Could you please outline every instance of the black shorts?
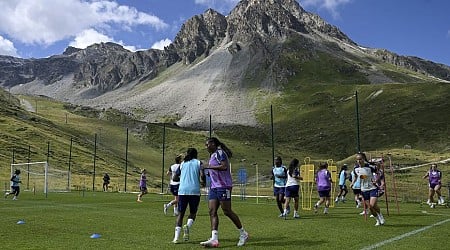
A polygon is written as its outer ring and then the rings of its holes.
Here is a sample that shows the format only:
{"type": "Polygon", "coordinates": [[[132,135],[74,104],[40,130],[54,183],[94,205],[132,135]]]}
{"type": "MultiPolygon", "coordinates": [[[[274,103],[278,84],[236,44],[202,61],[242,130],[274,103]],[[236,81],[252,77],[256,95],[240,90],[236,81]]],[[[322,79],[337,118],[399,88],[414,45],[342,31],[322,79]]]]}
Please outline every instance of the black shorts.
{"type": "Polygon", "coordinates": [[[11,186],[11,193],[19,193],[20,191],[20,186],[11,186]]]}
{"type": "Polygon", "coordinates": [[[200,195],[180,195],[179,198],[178,204],[178,208],[177,208],[179,212],[185,212],[187,208],[187,207],[189,204],[190,214],[195,214],[197,213],[200,201],[200,195]]]}
{"type": "Polygon", "coordinates": [[[170,185],[170,192],[173,194],[171,195],[178,196],[179,184],[175,185],[170,185]]]}

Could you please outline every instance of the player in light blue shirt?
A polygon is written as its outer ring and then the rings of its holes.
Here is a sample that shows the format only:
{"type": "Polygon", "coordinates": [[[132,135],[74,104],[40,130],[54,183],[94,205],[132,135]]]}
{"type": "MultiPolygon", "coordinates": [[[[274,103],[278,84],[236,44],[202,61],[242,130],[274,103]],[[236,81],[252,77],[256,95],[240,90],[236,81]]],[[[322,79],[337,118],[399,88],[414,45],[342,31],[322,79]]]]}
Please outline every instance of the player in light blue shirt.
{"type": "MultiPolygon", "coordinates": [[[[283,206],[285,202],[285,190],[287,179],[287,168],[282,163],[282,159],[280,156],[276,156],[274,160],[274,164],[275,164],[272,168],[273,190],[274,195],[276,199],[277,205],[280,212],[279,218],[280,217],[282,217],[284,212],[283,207],[283,206]]],[[[288,210],[289,212],[289,207],[288,210]]]]}
{"type": "Polygon", "coordinates": [[[348,192],[348,191],[347,187],[345,183],[347,178],[347,164],[344,164],[341,168],[339,176],[339,185],[340,191],[338,195],[335,200],[336,203],[338,203],[340,199],[342,201],[340,202],[345,202],[345,197],[348,192]]]}
{"type": "Polygon", "coordinates": [[[8,191],[5,195],[5,199],[6,198],[10,195],[14,195],[13,198],[13,200],[17,200],[17,198],[20,192],[20,182],[21,184],[20,175],[21,171],[18,169],[16,169],[13,175],[10,180],[11,182],[11,190],[8,194],[8,191]]]}
{"type": "Polygon", "coordinates": [[[179,168],[179,173],[180,177],[178,193],[178,215],[176,220],[175,235],[172,242],[176,244],[179,243],[179,239],[181,232],[181,225],[182,225],[184,216],[188,206],[189,206],[190,211],[187,222],[183,227],[183,241],[189,241],[189,231],[195,220],[197,213],[201,194],[200,189],[202,183],[204,186],[204,176],[201,162],[197,159],[198,153],[195,148],[189,148],[184,159],[179,168]]]}
{"type": "MultiPolygon", "coordinates": [[[[359,167],[359,165],[355,165],[350,175],[351,181],[350,187],[352,188],[354,195],[355,202],[356,204],[356,208],[360,208],[362,205],[361,187],[359,178],[356,174],[355,169],[359,167]]],[[[365,210],[361,212],[361,215],[363,215],[367,212],[365,210]]]]}

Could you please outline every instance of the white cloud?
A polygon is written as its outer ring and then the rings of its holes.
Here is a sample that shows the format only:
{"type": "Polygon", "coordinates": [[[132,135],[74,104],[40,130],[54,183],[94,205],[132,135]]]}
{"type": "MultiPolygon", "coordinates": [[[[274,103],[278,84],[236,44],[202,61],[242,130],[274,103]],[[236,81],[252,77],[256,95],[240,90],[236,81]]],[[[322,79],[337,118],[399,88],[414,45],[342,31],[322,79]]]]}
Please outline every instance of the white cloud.
{"type": "Polygon", "coordinates": [[[11,56],[18,57],[17,51],[15,47],[14,46],[13,42],[0,36],[0,55],[6,55],[11,56]]]}
{"type": "Polygon", "coordinates": [[[222,4],[233,5],[233,6],[237,4],[240,0],[195,0],[195,4],[199,4],[203,5],[210,6],[218,5],[219,3],[222,4]]]}
{"type": "Polygon", "coordinates": [[[117,4],[116,2],[108,1],[98,1],[90,4],[90,7],[96,15],[98,19],[105,23],[111,22],[123,24],[133,26],[131,25],[147,24],[152,26],[157,29],[163,29],[169,26],[157,17],[143,12],[139,12],[138,10],[133,7],[126,6],[117,4]]]}
{"type": "Polygon", "coordinates": [[[122,41],[117,42],[123,46],[123,48],[124,48],[130,51],[135,52],[139,50],[142,50],[135,47],[136,46],[124,45],[122,42],[122,41]]]}
{"type": "Polygon", "coordinates": [[[324,9],[331,13],[334,18],[339,18],[339,13],[338,8],[341,6],[351,2],[353,0],[299,0],[299,4],[300,3],[302,7],[313,7],[321,9],[324,9]]]}
{"type": "Polygon", "coordinates": [[[83,31],[76,35],[75,39],[71,42],[69,44],[70,46],[78,48],[83,49],[95,43],[107,42],[111,42],[122,45],[125,49],[132,51],[137,51],[137,48],[134,46],[130,46],[124,45],[123,41],[115,41],[113,38],[99,32],[93,29],[88,29],[83,31]]]}
{"type": "Polygon", "coordinates": [[[222,13],[223,14],[228,14],[228,12],[230,12],[232,8],[234,8],[240,0],[195,0],[195,4],[206,6],[222,13]]]}
{"type": "Polygon", "coordinates": [[[95,28],[97,30],[102,29],[106,31],[114,28],[119,29],[130,29],[131,26],[143,24],[149,25],[157,29],[163,29],[169,26],[156,16],[139,11],[132,7],[117,4],[116,2],[104,0],[97,1],[75,0],[16,0],[14,1],[0,1],[0,8],[3,12],[0,16],[0,34],[7,34],[7,36],[27,44],[39,44],[50,45],[57,41],[73,37],[84,30],[95,28]],[[120,25],[120,27],[113,26],[120,25]]]}
{"type": "Polygon", "coordinates": [[[172,42],[171,40],[166,38],[166,39],[158,41],[159,42],[154,43],[151,47],[152,49],[156,49],[163,50],[164,48],[165,47],[171,44],[172,42]]]}
{"type": "Polygon", "coordinates": [[[106,42],[113,42],[112,38],[100,33],[93,29],[88,29],[83,31],[76,35],[75,40],[69,43],[70,46],[78,48],[83,49],[95,43],[106,42]]]}

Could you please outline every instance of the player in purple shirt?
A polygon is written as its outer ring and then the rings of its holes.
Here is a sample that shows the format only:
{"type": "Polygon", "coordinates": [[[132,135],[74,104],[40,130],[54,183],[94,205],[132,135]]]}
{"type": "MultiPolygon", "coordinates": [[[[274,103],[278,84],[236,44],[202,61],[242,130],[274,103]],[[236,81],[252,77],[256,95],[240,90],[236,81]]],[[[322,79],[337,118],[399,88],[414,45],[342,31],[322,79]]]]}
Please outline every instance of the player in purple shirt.
{"type": "Polygon", "coordinates": [[[378,197],[381,197],[385,192],[385,175],[382,166],[383,162],[381,161],[377,162],[376,163],[376,171],[374,174],[375,185],[377,186],[378,190],[378,197]]]}
{"type": "Polygon", "coordinates": [[[219,247],[218,233],[219,218],[217,212],[219,207],[221,207],[224,214],[229,218],[230,218],[240,232],[239,243],[238,241],[237,246],[243,246],[247,241],[249,236],[243,227],[238,215],[232,210],[231,205],[232,177],[231,177],[229,157],[232,157],[232,151],[224,144],[214,137],[210,137],[206,142],[206,147],[210,155],[209,164],[203,168],[208,170],[211,181],[209,195],[209,204],[208,202],[212,234],[211,238],[209,240],[199,243],[203,246],[208,247],[219,247]]]}
{"type": "Polygon", "coordinates": [[[441,189],[441,181],[442,175],[441,171],[437,169],[437,164],[432,164],[429,170],[423,177],[424,179],[428,178],[429,180],[429,193],[427,203],[431,208],[435,208],[434,197],[435,192],[438,196],[438,204],[442,206],[445,202],[443,197],[442,197],[440,189],[441,189]]]}
{"type": "Polygon", "coordinates": [[[142,202],[142,196],[148,193],[147,186],[147,180],[146,173],[146,169],[141,169],[141,174],[140,178],[139,185],[140,192],[137,198],[137,202],[142,202]]]}
{"type": "Polygon", "coordinates": [[[330,203],[330,199],[331,185],[332,181],[331,174],[327,169],[329,164],[325,163],[321,163],[319,166],[319,171],[317,172],[316,179],[317,189],[320,198],[314,206],[314,212],[317,213],[318,209],[321,204],[325,202],[324,214],[328,214],[328,210],[330,203]]]}

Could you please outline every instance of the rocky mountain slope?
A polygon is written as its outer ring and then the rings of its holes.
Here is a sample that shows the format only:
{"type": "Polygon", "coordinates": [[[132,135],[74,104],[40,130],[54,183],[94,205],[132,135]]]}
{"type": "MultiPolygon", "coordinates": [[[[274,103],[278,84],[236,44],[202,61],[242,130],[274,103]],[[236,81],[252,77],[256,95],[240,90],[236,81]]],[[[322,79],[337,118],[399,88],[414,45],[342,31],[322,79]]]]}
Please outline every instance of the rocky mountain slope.
{"type": "Polygon", "coordinates": [[[95,44],[83,50],[69,47],[63,54],[41,59],[24,59],[0,56],[0,85],[14,93],[48,96],[63,101],[100,108],[116,108],[147,122],[176,122],[181,126],[207,128],[210,114],[217,125],[237,125],[258,126],[255,110],[266,101],[266,94],[283,93],[284,87],[291,79],[301,77],[313,83],[324,83],[367,84],[450,81],[450,67],[413,57],[400,56],[386,50],[361,47],[338,29],[314,14],[306,12],[295,0],[241,0],[227,17],[211,9],[190,19],[184,24],[171,45],[162,51],[152,49],[144,51],[131,52],[116,44],[110,43],[95,44]],[[326,62],[327,67],[338,76],[330,80],[321,77],[323,68],[306,69],[309,62],[326,62]]]}

